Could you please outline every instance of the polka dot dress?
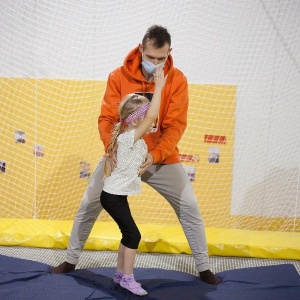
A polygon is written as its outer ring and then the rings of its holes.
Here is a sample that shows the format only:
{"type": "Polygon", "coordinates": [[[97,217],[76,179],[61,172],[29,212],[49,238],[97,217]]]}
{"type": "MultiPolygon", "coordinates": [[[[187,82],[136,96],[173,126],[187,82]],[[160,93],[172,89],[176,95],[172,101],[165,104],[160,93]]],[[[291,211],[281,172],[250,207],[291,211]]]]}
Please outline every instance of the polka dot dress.
{"type": "Polygon", "coordinates": [[[108,193],[118,195],[124,195],[137,194],[141,192],[141,179],[138,175],[140,167],[145,160],[147,153],[147,146],[145,142],[142,138],[138,140],[134,143],[134,137],[135,129],[127,131],[119,135],[117,141],[118,145],[117,152],[117,167],[113,171],[109,177],[105,179],[104,184],[103,190],[108,193]]]}

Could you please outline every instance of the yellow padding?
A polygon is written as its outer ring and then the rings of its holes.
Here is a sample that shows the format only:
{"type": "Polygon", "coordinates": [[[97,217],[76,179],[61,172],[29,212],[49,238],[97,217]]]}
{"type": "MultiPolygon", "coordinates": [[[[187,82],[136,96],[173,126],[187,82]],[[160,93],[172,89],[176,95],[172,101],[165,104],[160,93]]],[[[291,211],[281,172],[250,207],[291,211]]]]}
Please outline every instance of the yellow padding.
{"type": "MultiPolygon", "coordinates": [[[[282,259],[300,259],[300,233],[255,231],[251,231],[232,229],[208,228],[206,230],[210,255],[221,256],[250,257],[282,259]]],[[[5,246],[19,246],[49,248],[60,248],[65,249],[68,243],[73,221],[20,219],[0,219],[0,245],[5,246]]],[[[140,224],[138,225],[142,235],[142,239],[139,248],[139,252],[178,253],[192,254],[184,234],[180,226],[159,225],[149,224],[140,224]]],[[[97,222],[92,231],[85,246],[85,250],[117,250],[121,236],[118,228],[116,224],[111,222],[97,222]]]]}

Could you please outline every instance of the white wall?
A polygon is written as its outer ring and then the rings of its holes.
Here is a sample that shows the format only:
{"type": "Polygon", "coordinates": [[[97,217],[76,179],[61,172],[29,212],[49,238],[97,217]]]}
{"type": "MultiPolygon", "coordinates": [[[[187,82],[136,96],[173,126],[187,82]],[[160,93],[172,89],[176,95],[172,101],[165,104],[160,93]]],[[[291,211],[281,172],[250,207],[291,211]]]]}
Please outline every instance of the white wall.
{"type": "Polygon", "coordinates": [[[300,216],[299,176],[300,160],[300,19],[300,1],[259,0],[229,1],[225,0],[163,1],[157,0],[149,1],[139,0],[135,1],[59,0],[39,0],[31,1],[12,0],[0,2],[0,73],[0,77],[91,79],[105,80],[110,71],[121,64],[128,51],[139,43],[146,29],[153,24],[160,24],[168,28],[172,36],[172,43],[175,65],[185,72],[190,83],[225,83],[237,85],[237,108],[236,113],[234,166],[232,200],[232,213],[268,216],[300,216]]]}

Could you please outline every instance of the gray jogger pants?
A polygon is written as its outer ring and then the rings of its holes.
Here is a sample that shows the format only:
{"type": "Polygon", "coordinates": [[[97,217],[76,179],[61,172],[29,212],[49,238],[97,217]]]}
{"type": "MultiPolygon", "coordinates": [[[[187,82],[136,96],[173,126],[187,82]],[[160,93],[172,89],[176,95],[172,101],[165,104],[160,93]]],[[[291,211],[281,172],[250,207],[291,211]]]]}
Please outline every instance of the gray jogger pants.
{"type": "MultiPolygon", "coordinates": [[[[208,251],[204,225],[193,189],[192,185],[183,167],[180,163],[165,165],[152,165],[142,176],[142,180],[148,184],[164,197],[170,204],[173,208],[180,222],[187,239],[195,260],[196,268],[199,272],[209,269],[208,258],[208,251]]],[[[102,209],[100,202],[100,196],[103,186],[103,175],[104,159],[101,159],[90,180],[75,218],[68,247],[66,261],[72,264],[77,264],[85,243],[98,216],[102,209]]]]}

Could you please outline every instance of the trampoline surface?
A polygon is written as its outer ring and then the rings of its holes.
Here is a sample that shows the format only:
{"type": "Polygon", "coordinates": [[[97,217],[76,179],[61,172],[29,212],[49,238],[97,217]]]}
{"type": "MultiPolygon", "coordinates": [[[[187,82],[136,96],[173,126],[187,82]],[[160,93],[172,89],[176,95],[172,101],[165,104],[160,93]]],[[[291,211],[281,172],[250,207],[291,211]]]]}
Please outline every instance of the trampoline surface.
{"type": "MultiPolygon", "coordinates": [[[[149,293],[142,299],[182,300],[197,299],[212,300],[216,299],[229,300],[261,300],[299,300],[300,290],[300,277],[294,265],[290,264],[280,264],[282,265],[264,266],[237,269],[220,272],[217,274],[223,281],[217,286],[211,286],[203,282],[195,275],[173,270],[165,270],[157,268],[135,268],[135,277],[149,293]]],[[[79,269],[67,274],[49,274],[50,265],[30,260],[0,255],[0,299],[12,300],[21,299],[65,300],[102,299],[141,299],[141,297],[133,295],[128,291],[113,283],[112,279],[115,269],[114,267],[103,267],[79,269]]]]}

